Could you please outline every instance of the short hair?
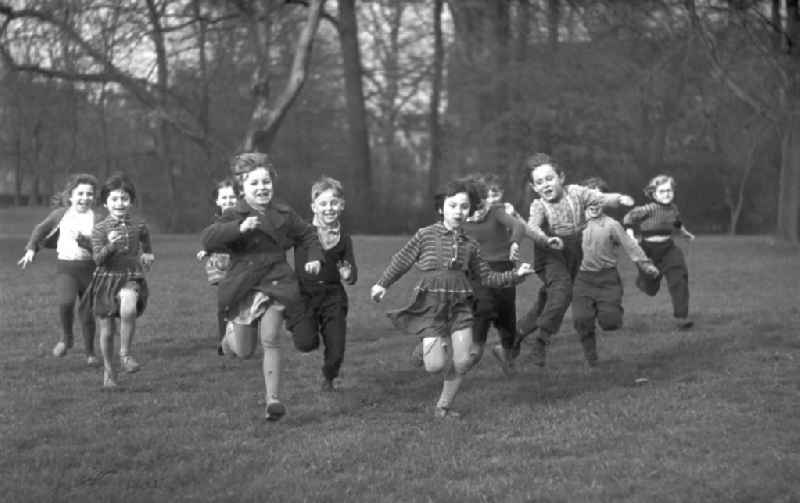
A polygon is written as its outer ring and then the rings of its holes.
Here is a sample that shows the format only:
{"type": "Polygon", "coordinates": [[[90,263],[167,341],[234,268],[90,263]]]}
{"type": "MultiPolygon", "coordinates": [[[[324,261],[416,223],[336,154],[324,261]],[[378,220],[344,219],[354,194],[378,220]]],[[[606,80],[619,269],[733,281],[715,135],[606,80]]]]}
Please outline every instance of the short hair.
{"type": "Polygon", "coordinates": [[[564,171],[561,167],[550,155],[543,153],[535,153],[527,158],[524,164],[526,172],[526,176],[529,181],[531,181],[532,175],[532,171],[537,167],[548,164],[552,166],[558,175],[564,175],[564,171]]]}
{"type": "Polygon", "coordinates": [[[604,193],[609,191],[609,187],[606,181],[600,177],[594,176],[595,177],[590,177],[584,180],[580,185],[596,190],[604,193]]]}
{"type": "Polygon", "coordinates": [[[480,194],[480,190],[475,182],[469,178],[460,178],[448,182],[434,197],[434,202],[437,212],[442,212],[445,199],[459,193],[467,193],[470,204],[469,216],[473,214],[482,202],[480,194]]]}
{"type": "Polygon", "coordinates": [[[96,177],[90,174],[84,173],[79,173],[70,176],[66,181],[63,189],[52,197],[51,201],[53,206],[57,206],[70,207],[70,198],[74,189],[79,185],[83,184],[87,184],[92,186],[96,193],[99,183],[96,177]]]}
{"type": "Polygon", "coordinates": [[[246,174],[259,168],[266,168],[270,175],[270,178],[274,181],[277,176],[277,172],[268,154],[259,152],[246,152],[235,155],[230,162],[230,171],[237,179],[242,180],[246,174]]]}
{"type": "Polygon", "coordinates": [[[653,194],[658,186],[666,183],[670,183],[674,191],[676,187],[675,179],[671,175],[659,174],[651,179],[645,187],[643,191],[646,196],[651,199],[653,198],[653,194]]]}
{"type": "Polygon", "coordinates": [[[497,174],[491,173],[485,173],[482,177],[483,184],[486,186],[487,191],[492,190],[496,190],[504,192],[504,188],[501,179],[497,174]]]}
{"type": "Polygon", "coordinates": [[[124,173],[116,173],[107,179],[103,185],[100,192],[100,202],[105,203],[110,193],[115,190],[122,190],[128,193],[133,204],[136,200],[136,190],[132,181],[124,173]]]}
{"type": "Polygon", "coordinates": [[[229,187],[233,189],[234,193],[237,197],[240,195],[240,186],[238,181],[233,177],[226,177],[216,183],[214,188],[212,192],[212,197],[215,201],[218,197],[221,189],[229,187]]]}
{"type": "Polygon", "coordinates": [[[311,191],[311,201],[313,202],[323,192],[329,190],[333,190],[336,196],[343,199],[344,195],[343,186],[341,182],[331,177],[326,176],[322,176],[312,184],[311,191]]]}

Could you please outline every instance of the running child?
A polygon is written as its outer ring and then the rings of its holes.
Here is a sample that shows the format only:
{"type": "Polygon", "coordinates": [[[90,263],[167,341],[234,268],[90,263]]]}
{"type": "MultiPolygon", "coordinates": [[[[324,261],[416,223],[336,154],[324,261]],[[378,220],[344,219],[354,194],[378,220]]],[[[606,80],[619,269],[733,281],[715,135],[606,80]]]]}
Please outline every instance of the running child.
{"type": "MultiPolygon", "coordinates": [[[[230,263],[230,257],[228,253],[210,253],[205,250],[201,250],[196,255],[197,260],[201,261],[205,260],[205,269],[209,284],[217,286],[219,282],[225,275],[230,263]]],[[[216,206],[215,215],[218,219],[226,209],[234,207],[237,202],[239,194],[237,185],[235,180],[231,178],[226,178],[216,184],[213,195],[214,201],[216,206]]],[[[226,326],[226,320],[224,314],[218,303],[217,316],[218,337],[217,338],[217,353],[221,356],[224,354],[222,349],[221,342],[225,334],[226,326]]]]}
{"type": "Polygon", "coordinates": [[[532,355],[535,364],[544,367],[546,358],[546,349],[553,335],[557,333],[572,299],[573,282],[581,262],[581,235],[585,222],[585,208],[590,205],[611,206],[633,206],[633,200],[630,196],[614,193],[607,194],[579,185],[565,185],[565,171],[548,155],[539,153],[532,156],[524,164],[532,189],[540,196],[531,203],[528,225],[538,236],[535,246],[534,269],[543,283],[533,307],[517,322],[518,334],[512,358],[518,355],[521,341],[530,334],[535,332],[532,355]]]}
{"type": "MultiPolygon", "coordinates": [[[[464,232],[478,243],[481,255],[486,261],[491,270],[497,272],[513,271],[519,255],[519,244],[526,235],[527,229],[523,221],[509,214],[507,204],[502,202],[502,191],[498,177],[490,175],[474,175],[467,180],[474,185],[482,199],[479,207],[462,225],[464,232]]],[[[516,287],[512,285],[497,288],[483,285],[480,277],[471,277],[475,301],[474,311],[473,340],[477,349],[476,362],[482,356],[490,326],[495,325],[501,342],[492,348],[492,352],[501,364],[503,371],[507,376],[513,373],[513,360],[506,355],[513,349],[516,332],[516,287]]]]}
{"type": "Polygon", "coordinates": [[[357,281],[357,270],[351,237],[342,226],[340,218],[345,206],[345,202],[342,185],[338,180],[323,176],[311,186],[311,208],[314,214],[313,222],[323,253],[321,268],[317,275],[308,274],[303,267],[308,260],[309,249],[301,245],[294,249],[295,270],[298,277],[302,301],[288,306],[286,312],[286,327],[292,334],[295,347],[302,352],[310,352],[318,348],[321,340],[324,345],[324,357],[322,372],[321,390],[327,392],[334,391],[334,381],[338,376],[344,358],[346,337],[346,318],[348,310],[348,298],[342,282],[352,285],[357,281]]]}
{"type": "MultiPolygon", "coordinates": [[[[617,251],[621,246],[643,275],[654,278],[660,273],[634,239],[629,236],[618,221],[604,214],[602,206],[598,204],[592,204],[585,207],[586,225],[582,233],[582,260],[574,282],[572,302],[572,311],[574,327],[578,333],[587,363],[591,367],[596,366],[598,360],[595,328],[596,322],[605,331],[617,330],[622,326],[623,312],[622,302],[623,288],[617,268],[617,251]]],[[[606,193],[607,187],[604,181],[598,178],[593,178],[584,182],[585,186],[606,193]]]]}
{"type": "Polygon", "coordinates": [[[459,417],[451,407],[465,373],[474,365],[478,352],[473,342],[473,315],[474,293],[469,277],[479,277],[486,286],[499,287],[514,285],[532,272],[530,265],[524,264],[514,271],[494,272],[480,254],[478,243],[464,234],[462,226],[466,219],[480,205],[480,197],[473,184],[463,180],[449,182],[442,194],[436,199],[437,209],[443,217],[441,221],[421,229],[392,257],[391,262],[371,289],[371,298],[380,303],[389,287],[415,265],[422,271],[422,277],[415,289],[415,297],[408,307],[387,313],[396,327],[421,338],[425,370],[433,373],[444,372],[443,388],[434,413],[436,418],[459,417]]]}
{"type": "Polygon", "coordinates": [[[94,227],[91,240],[94,260],[97,266],[84,301],[89,302],[99,326],[100,344],[104,368],[103,388],[117,388],[117,375],[112,363],[114,348],[115,319],[119,319],[120,346],[120,366],[125,372],[132,373],[139,370],[140,366],[130,353],[136,326],[136,319],[143,314],[146,307],[149,293],[144,274],[155,260],[152,250],[149,231],[144,221],[131,214],[137,197],[135,186],[124,174],[112,175],[104,184],[100,192],[100,199],[108,211],[108,216],[94,227]]]}
{"type": "MultiPolygon", "coordinates": [[[[98,216],[93,209],[98,183],[96,178],[89,174],[78,174],[70,176],[62,190],[52,201],[59,206],[34,228],[26,247],[26,251],[17,264],[24,270],[34,259],[39,249],[43,247],[56,248],[57,258],[54,286],[58,305],[61,336],[51,352],[57,357],[63,357],[73,346],[73,326],[76,301],[82,299],[85,294],[95,269],[95,263],[92,258],[91,235],[98,216]]],[[[87,364],[93,367],[99,363],[94,351],[95,329],[95,320],[91,310],[81,308],[79,303],[78,315],[82,333],[87,364]]]]}
{"type": "Polygon", "coordinates": [[[696,237],[684,227],[677,207],[674,202],[676,184],[673,177],[663,174],[652,178],[645,188],[644,193],[652,201],[644,205],[635,207],[623,217],[623,222],[630,236],[635,236],[635,230],[639,231],[642,237],[641,244],[643,250],[661,272],[656,278],[639,273],[636,281],[637,287],[649,296],[655,296],[660,288],[662,276],[665,277],[672,304],[676,326],[680,331],[693,327],[693,322],[689,317],[689,299],[688,270],[682,250],[677,246],[672,238],[675,231],[692,241],[696,237]]]}
{"type": "Polygon", "coordinates": [[[296,276],[286,260],[286,251],[290,248],[305,247],[308,251],[308,260],[302,268],[309,274],[318,274],[321,266],[322,250],[314,227],[304,222],[289,205],[274,198],[274,185],[277,173],[269,157],[262,153],[243,153],[234,157],[231,163],[231,171],[241,183],[243,196],[233,208],[226,209],[218,220],[202,232],[202,248],[211,252],[230,252],[230,268],[218,287],[218,299],[229,325],[221,343],[223,351],[245,359],[253,355],[259,337],[264,351],[262,364],[266,396],[266,420],[276,421],[285,415],[286,409],[279,399],[280,385],[280,333],[285,307],[300,300],[300,292],[296,276]]]}

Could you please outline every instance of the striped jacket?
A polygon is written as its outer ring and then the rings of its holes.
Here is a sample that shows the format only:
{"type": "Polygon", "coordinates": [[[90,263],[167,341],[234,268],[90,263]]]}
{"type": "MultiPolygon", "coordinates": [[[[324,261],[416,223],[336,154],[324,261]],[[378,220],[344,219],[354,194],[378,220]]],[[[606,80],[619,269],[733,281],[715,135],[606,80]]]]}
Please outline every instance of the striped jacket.
{"type": "Polygon", "coordinates": [[[673,203],[665,205],[656,202],[652,202],[644,205],[635,207],[628,212],[623,219],[623,225],[627,228],[638,229],[643,237],[658,235],[671,236],[675,230],[681,229],[683,227],[677,206],[673,203]]]}
{"type": "Polygon", "coordinates": [[[462,229],[449,230],[441,222],[419,229],[411,239],[393,256],[389,264],[377,282],[379,286],[387,288],[407,272],[414,266],[424,272],[442,270],[461,270],[471,278],[479,278],[484,285],[492,287],[501,287],[513,285],[516,281],[513,271],[493,272],[486,261],[482,258],[477,241],[467,236],[462,229]]]}

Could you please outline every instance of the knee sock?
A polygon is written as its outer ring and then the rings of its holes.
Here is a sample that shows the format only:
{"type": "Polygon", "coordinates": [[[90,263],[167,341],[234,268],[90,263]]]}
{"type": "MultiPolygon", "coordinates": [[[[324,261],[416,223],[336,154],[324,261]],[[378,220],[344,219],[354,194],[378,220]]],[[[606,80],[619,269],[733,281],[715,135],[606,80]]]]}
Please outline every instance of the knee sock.
{"type": "Polygon", "coordinates": [[[444,379],[441,394],[436,406],[439,408],[449,408],[451,405],[458,391],[463,379],[463,375],[453,372],[452,374],[444,379]]]}

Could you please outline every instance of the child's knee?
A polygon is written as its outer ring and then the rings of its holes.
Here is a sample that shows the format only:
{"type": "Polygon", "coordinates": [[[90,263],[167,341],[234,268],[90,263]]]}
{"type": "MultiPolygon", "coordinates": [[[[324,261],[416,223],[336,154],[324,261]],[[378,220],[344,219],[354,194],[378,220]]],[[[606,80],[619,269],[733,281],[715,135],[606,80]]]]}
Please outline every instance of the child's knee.
{"type": "Polygon", "coordinates": [[[468,354],[453,358],[453,366],[456,373],[461,375],[465,374],[476,364],[480,357],[479,354],[470,351],[468,354]]]}
{"type": "Polygon", "coordinates": [[[451,362],[449,346],[446,340],[441,337],[424,337],[422,340],[423,362],[426,371],[430,373],[439,373],[447,370],[451,362]]]}
{"type": "Polygon", "coordinates": [[[120,318],[128,318],[135,317],[137,313],[138,294],[134,289],[124,288],[119,292],[120,304],[120,318]]]}

